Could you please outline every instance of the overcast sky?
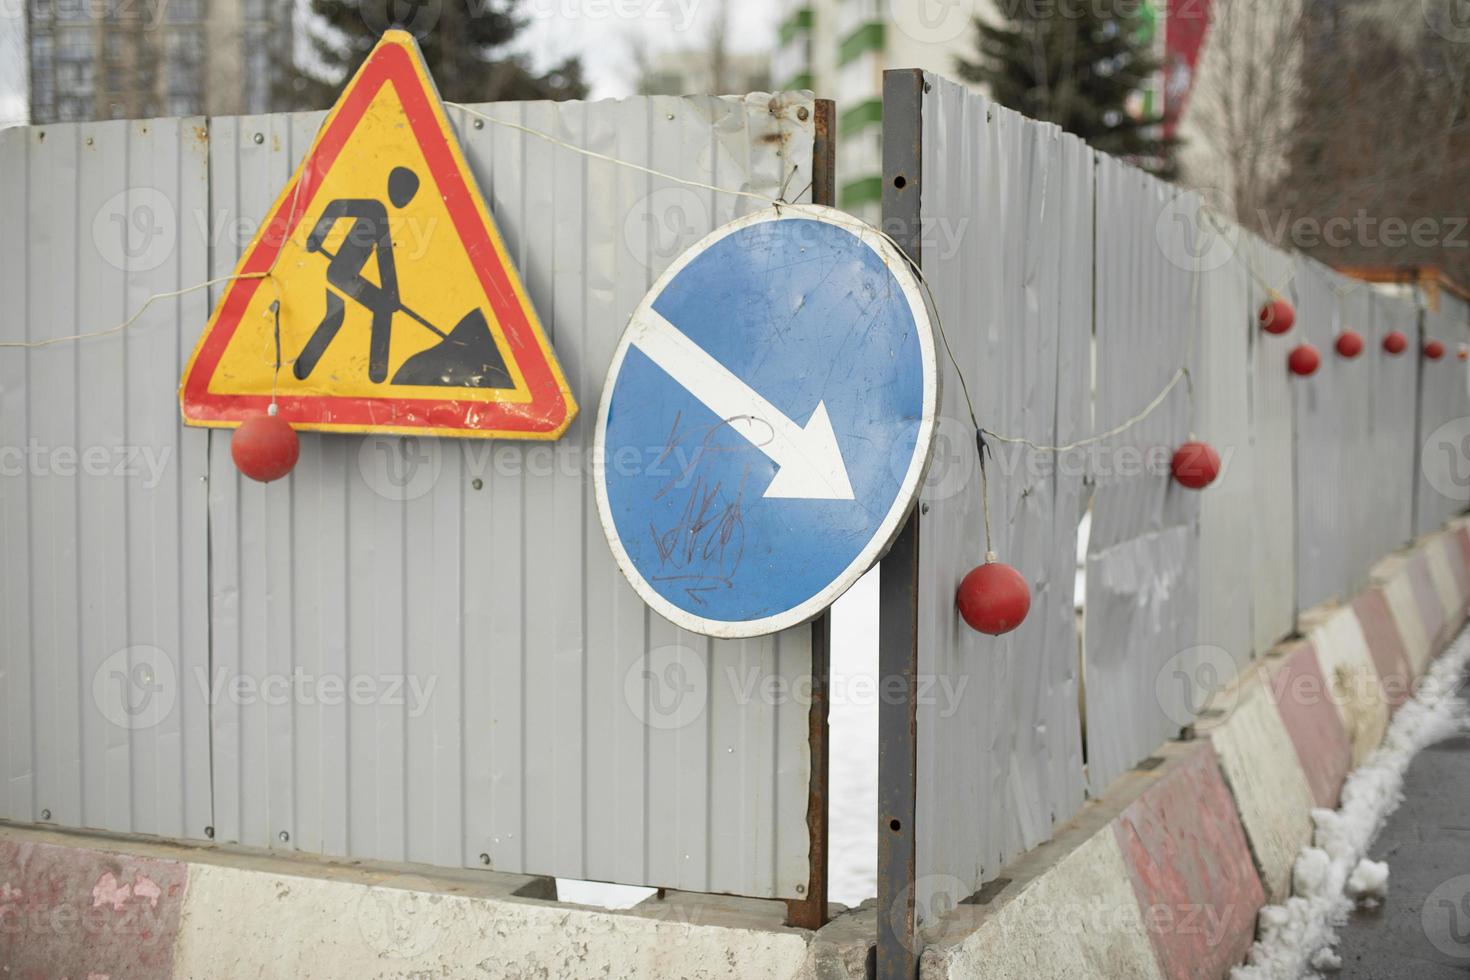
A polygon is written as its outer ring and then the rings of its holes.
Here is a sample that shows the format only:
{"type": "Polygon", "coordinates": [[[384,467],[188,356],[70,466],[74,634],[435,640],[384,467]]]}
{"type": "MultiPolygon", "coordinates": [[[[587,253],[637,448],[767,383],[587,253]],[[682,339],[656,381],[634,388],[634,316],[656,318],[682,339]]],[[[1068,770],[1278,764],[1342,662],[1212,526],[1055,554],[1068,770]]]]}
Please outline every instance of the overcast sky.
{"type": "MultiPolygon", "coordinates": [[[[521,9],[530,22],[522,44],[539,64],[549,64],[568,55],[581,53],[594,98],[616,97],[632,93],[633,78],[631,52],[640,38],[652,50],[698,47],[705,43],[719,0],[522,0],[521,9]]],[[[21,121],[25,115],[24,0],[0,1],[0,126],[21,121]]],[[[730,45],[740,51],[770,50],[774,42],[778,0],[735,0],[731,5],[730,45]]]]}

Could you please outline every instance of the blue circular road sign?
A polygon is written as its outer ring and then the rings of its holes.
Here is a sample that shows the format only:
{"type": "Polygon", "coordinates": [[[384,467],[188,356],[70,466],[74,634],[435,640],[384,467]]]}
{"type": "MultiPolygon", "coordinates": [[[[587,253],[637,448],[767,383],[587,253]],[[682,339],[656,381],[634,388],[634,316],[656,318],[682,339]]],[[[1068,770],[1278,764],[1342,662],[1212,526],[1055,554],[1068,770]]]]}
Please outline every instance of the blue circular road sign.
{"type": "Polygon", "coordinates": [[[917,277],[900,251],[876,230],[841,212],[817,206],[782,206],[743,217],[717,230],[682,255],[661,277],[635,312],[614,354],[599,409],[594,449],[598,508],[614,557],[631,584],[650,607],[680,627],[716,637],[750,637],[795,626],[821,613],[882,556],[915,499],[931,452],[938,392],[934,336],[917,277]]]}

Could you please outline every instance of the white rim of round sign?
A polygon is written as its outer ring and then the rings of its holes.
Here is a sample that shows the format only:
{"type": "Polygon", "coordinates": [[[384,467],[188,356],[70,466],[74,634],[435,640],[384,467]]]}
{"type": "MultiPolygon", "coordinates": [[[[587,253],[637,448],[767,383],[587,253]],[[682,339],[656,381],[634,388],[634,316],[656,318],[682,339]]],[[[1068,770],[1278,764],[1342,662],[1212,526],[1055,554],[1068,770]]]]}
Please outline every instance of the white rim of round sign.
{"type": "Polygon", "coordinates": [[[595,488],[600,521],[617,564],[640,598],[653,610],[676,626],[704,635],[732,640],[770,634],[809,622],[829,607],[886,553],[917,498],[931,458],[940,390],[932,316],[908,259],[886,235],[846,213],[820,205],[783,205],[757,211],[719,227],[684,252],[661,274],[630,317],[630,325],[647,312],[669,284],[694,259],[724,237],[759,223],[799,218],[833,225],[846,230],[878,255],[902,291],[916,326],[923,379],[923,407],[913,454],[892,505],[868,543],[834,580],[807,600],[787,610],[760,619],[737,621],[706,619],[680,608],[659,594],[641,575],[622,543],[613,520],[606,487],[605,439],[611,395],[631,342],[631,331],[625,328],[608,369],[600,399],[594,440],[595,488]]]}

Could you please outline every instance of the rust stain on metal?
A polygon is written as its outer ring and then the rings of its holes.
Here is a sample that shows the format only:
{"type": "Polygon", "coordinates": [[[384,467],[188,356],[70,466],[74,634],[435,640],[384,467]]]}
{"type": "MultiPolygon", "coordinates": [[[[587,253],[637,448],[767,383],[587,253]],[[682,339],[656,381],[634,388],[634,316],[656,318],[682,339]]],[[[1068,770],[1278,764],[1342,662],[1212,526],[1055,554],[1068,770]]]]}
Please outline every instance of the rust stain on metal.
{"type": "MultiPolygon", "coordinates": [[[[829,856],[829,794],[830,612],[826,612],[812,623],[811,701],[808,714],[809,788],[807,823],[809,838],[808,864],[809,874],[805,898],[787,902],[787,925],[818,930],[828,921],[827,897],[829,856]]],[[[812,148],[812,203],[830,206],[835,204],[835,144],[833,138],[836,105],[828,99],[815,102],[814,138],[812,148]]]]}

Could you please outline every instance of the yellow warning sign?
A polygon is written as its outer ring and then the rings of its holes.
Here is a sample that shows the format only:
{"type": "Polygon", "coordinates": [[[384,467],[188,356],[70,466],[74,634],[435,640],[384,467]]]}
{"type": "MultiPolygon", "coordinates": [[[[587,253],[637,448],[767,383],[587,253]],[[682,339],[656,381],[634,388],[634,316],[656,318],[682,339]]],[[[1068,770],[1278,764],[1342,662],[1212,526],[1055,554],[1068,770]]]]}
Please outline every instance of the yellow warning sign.
{"type": "Polygon", "coordinates": [[[326,119],[313,145],[239,263],[187,366],[179,393],[185,422],[230,427],[276,402],[279,414],[297,428],[331,431],[375,431],[554,440],[566,429],[578,410],[558,362],[463,158],[414,41],[406,32],[386,32],[326,119]]]}

